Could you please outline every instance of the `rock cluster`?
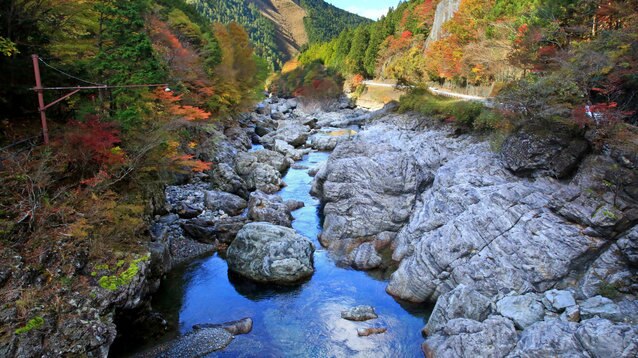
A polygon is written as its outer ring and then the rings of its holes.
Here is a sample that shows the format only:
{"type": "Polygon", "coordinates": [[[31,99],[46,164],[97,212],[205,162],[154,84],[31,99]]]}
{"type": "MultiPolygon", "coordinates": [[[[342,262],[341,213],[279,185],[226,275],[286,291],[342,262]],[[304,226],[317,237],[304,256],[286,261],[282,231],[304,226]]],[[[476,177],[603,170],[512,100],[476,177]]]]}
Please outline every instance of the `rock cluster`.
{"type": "Polygon", "coordinates": [[[546,356],[561,353],[568,356],[596,356],[605,350],[614,356],[635,356],[638,352],[637,338],[638,306],[633,298],[638,292],[638,277],[636,267],[638,208],[636,167],[628,153],[612,148],[609,153],[588,154],[587,142],[564,133],[547,135],[526,129],[507,139],[500,153],[493,153],[488,144],[470,135],[457,135],[450,129],[426,122],[427,129],[418,131],[409,130],[423,125],[423,119],[413,115],[388,115],[346,142],[338,143],[329,161],[316,174],[312,190],[323,201],[325,221],[321,240],[341,261],[361,270],[399,263],[386,289],[390,294],[414,302],[437,302],[424,332],[428,337],[422,348],[427,356],[546,356]],[[610,336],[620,343],[611,346],[605,339],[592,338],[610,336]],[[383,255],[388,249],[393,262],[384,262],[390,255],[383,255]],[[616,297],[613,301],[601,295],[616,297]]]}

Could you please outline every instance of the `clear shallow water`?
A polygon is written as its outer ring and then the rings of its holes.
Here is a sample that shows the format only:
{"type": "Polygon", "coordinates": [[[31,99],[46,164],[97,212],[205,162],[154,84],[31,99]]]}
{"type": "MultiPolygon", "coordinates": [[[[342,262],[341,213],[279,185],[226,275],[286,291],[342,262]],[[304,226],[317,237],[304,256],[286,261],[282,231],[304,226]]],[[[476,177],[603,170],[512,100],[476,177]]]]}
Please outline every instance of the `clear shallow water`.
{"type": "MultiPolygon", "coordinates": [[[[338,267],[318,242],[317,237],[321,229],[318,200],[309,195],[312,178],[307,173],[307,169],[290,169],[284,179],[288,186],[279,193],[284,199],[304,200],[306,207],[294,212],[293,228],[315,242],[315,273],[310,280],[296,287],[258,285],[229,273],[225,260],[217,254],[200,260],[172,273],[163,284],[153,307],[178,322],[179,335],[190,331],[193,325],[201,323],[218,323],[250,317],[254,320],[254,328],[250,334],[237,336],[227,349],[210,356],[236,357],[420,357],[421,331],[432,308],[422,305],[400,304],[385,292],[386,282],[366,273],[338,267]],[[340,311],[361,304],[372,305],[376,310],[380,319],[365,322],[352,322],[340,318],[340,311]],[[366,337],[358,337],[357,328],[387,326],[388,333],[366,337]]],[[[328,159],[329,153],[312,152],[295,166],[310,168],[328,159]]]]}

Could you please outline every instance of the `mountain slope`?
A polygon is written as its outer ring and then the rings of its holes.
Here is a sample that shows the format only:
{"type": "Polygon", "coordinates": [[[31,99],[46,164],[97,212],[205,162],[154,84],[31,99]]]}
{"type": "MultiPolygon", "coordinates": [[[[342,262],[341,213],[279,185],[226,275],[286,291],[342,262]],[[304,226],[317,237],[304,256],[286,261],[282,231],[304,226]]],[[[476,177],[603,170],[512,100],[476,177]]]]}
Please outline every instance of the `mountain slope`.
{"type": "Polygon", "coordinates": [[[296,0],[308,13],[308,17],[304,19],[310,43],[316,43],[328,41],[338,36],[345,28],[352,28],[364,24],[373,22],[366,18],[353,14],[329,4],[322,0],[296,0]]]}
{"type": "Polygon", "coordinates": [[[277,33],[276,37],[278,47],[285,56],[286,60],[295,56],[300,50],[302,46],[308,43],[308,34],[304,24],[304,20],[308,15],[305,9],[300,6],[292,0],[248,0],[252,3],[255,4],[263,16],[274,23],[277,28],[277,33]]]}
{"type": "Polygon", "coordinates": [[[370,20],[337,8],[320,0],[195,0],[185,0],[196,8],[198,12],[211,21],[226,23],[235,21],[246,28],[258,55],[272,63],[274,68],[280,68],[284,62],[294,57],[305,44],[327,41],[335,37],[342,31],[347,28],[355,27],[361,24],[370,22],[370,20]]]}

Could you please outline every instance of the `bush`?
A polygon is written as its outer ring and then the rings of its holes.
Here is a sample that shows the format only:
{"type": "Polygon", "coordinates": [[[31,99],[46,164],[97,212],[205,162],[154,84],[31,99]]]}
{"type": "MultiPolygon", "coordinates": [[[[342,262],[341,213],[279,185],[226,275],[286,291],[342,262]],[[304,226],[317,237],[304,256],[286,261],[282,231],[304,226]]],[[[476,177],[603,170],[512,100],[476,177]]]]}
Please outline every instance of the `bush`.
{"type": "Polygon", "coordinates": [[[475,102],[470,102],[446,98],[434,95],[425,90],[417,90],[401,97],[399,110],[400,112],[415,111],[427,116],[431,116],[437,119],[444,120],[456,123],[461,126],[469,127],[471,128],[476,119],[480,116],[484,108],[482,104],[475,102]]]}
{"type": "Polygon", "coordinates": [[[483,109],[478,117],[474,122],[474,129],[481,131],[489,131],[497,129],[500,127],[504,119],[497,111],[488,109],[483,109]]]}

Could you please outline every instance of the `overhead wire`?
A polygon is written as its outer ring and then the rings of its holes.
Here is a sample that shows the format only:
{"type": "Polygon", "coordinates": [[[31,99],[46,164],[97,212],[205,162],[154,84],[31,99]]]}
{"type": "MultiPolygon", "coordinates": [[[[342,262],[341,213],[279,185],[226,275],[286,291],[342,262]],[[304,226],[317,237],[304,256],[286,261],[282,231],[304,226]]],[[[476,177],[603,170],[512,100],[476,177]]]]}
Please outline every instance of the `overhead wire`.
{"type": "Polygon", "coordinates": [[[89,84],[97,86],[105,86],[105,84],[101,84],[85,80],[70,74],[53,66],[49,64],[40,57],[38,57],[39,61],[43,63],[45,66],[70,78],[89,84]]]}

